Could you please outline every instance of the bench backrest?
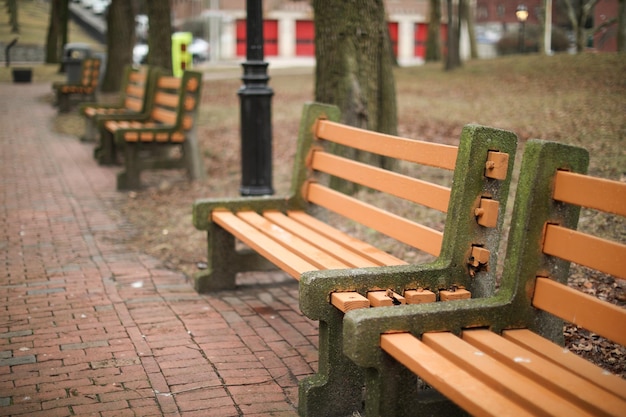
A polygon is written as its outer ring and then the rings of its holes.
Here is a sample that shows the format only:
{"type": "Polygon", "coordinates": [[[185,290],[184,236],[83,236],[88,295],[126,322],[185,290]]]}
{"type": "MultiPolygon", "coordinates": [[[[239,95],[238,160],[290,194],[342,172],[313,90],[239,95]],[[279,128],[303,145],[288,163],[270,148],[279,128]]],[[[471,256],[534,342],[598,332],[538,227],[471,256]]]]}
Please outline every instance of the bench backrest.
{"type": "Polygon", "coordinates": [[[585,175],[588,162],[588,153],[584,149],[557,143],[533,140],[527,143],[517,192],[526,195],[518,199],[526,203],[515,207],[514,219],[523,219],[527,223],[511,231],[508,257],[511,265],[505,265],[504,288],[515,288],[519,308],[527,309],[528,325],[535,330],[554,339],[562,339],[562,323],[557,317],[587,329],[616,342],[626,346],[626,310],[567,286],[570,262],[626,280],[626,243],[596,236],[591,232],[576,230],[580,211],[583,207],[590,213],[610,213],[609,224],[623,228],[626,214],[626,183],[585,175]],[[537,176],[525,175],[533,171],[537,176]]]}
{"type": "Polygon", "coordinates": [[[189,71],[185,71],[181,78],[170,76],[161,76],[157,79],[150,117],[155,122],[166,125],[173,126],[180,132],[171,136],[171,142],[183,142],[185,138],[185,133],[193,129],[197,115],[197,110],[199,105],[202,79],[201,73],[189,71]]]}
{"type": "Polygon", "coordinates": [[[157,71],[146,66],[135,67],[131,66],[127,66],[125,70],[125,75],[122,87],[121,102],[119,106],[138,113],[143,113],[148,110],[147,108],[150,104],[147,98],[149,95],[149,89],[154,86],[150,86],[150,72],[157,71]]]}
{"type": "MultiPolygon", "coordinates": [[[[489,240],[498,240],[497,231],[503,218],[499,214],[505,203],[498,205],[508,194],[508,180],[511,176],[516,143],[515,136],[511,133],[478,126],[466,126],[459,146],[454,146],[398,137],[360,129],[339,123],[338,109],[331,107],[322,107],[322,112],[304,111],[300,131],[301,144],[298,148],[291,192],[303,199],[303,205],[312,204],[377,231],[413,248],[431,255],[464,265],[470,272],[459,285],[470,287],[472,270],[496,270],[487,265],[495,261],[495,253],[479,255],[480,250],[488,245],[489,240]],[[354,196],[329,185],[328,176],[366,188],[367,192],[354,196]],[[378,162],[385,159],[394,161],[398,168],[392,170],[380,168],[378,162]],[[423,169],[434,169],[427,175],[418,174],[423,169]],[[433,213],[440,213],[437,222],[431,221],[433,213]],[[440,225],[445,219],[446,239],[440,225]],[[366,154],[366,162],[353,156],[366,154]],[[468,265],[468,260],[474,256],[475,265],[468,265]],[[440,176],[448,179],[442,183],[440,176]],[[450,206],[454,212],[448,212],[450,206]]],[[[372,257],[373,266],[379,265],[406,264],[403,260],[376,259],[372,257]]],[[[484,290],[488,294],[493,288],[484,290]]]]}
{"type": "Polygon", "coordinates": [[[97,58],[87,58],[82,62],[81,69],[81,75],[80,84],[85,87],[89,87],[93,89],[93,90],[97,89],[99,82],[101,67],[101,60],[97,58]]]}

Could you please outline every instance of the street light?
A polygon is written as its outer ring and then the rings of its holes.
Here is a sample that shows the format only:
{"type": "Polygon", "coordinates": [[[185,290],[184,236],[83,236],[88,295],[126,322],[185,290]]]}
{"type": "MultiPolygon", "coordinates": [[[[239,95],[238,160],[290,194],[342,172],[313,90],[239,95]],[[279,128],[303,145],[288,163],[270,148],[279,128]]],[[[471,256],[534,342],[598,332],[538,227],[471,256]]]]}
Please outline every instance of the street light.
{"type": "Polygon", "coordinates": [[[246,27],[247,46],[246,61],[242,64],[244,71],[242,79],[244,83],[238,93],[240,100],[241,148],[241,156],[242,178],[240,190],[240,194],[244,196],[267,195],[273,194],[272,179],[272,140],[271,117],[271,99],[274,91],[268,86],[269,77],[267,73],[268,63],[264,61],[263,12],[262,0],[247,0],[247,20],[246,27]]]}
{"type": "Polygon", "coordinates": [[[525,23],[529,15],[528,8],[523,4],[519,4],[515,12],[517,20],[520,22],[519,39],[519,51],[523,54],[525,51],[525,44],[524,40],[525,30],[525,23]]]}

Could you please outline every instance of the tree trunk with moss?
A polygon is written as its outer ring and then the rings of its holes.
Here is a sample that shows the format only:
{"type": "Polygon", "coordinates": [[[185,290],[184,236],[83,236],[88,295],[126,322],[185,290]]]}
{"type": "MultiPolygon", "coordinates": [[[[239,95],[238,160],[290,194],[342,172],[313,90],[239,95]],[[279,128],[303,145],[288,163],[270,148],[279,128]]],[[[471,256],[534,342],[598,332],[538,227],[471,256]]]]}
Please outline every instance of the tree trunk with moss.
{"type": "Polygon", "coordinates": [[[46,50],[45,63],[59,63],[61,58],[60,47],[60,20],[61,0],[50,0],[50,14],[48,27],[48,31],[46,39],[46,50]]]}
{"type": "Polygon", "coordinates": [[[133,46],[135,42],[135,27],[134,14],[131,2],[124,0],[112,0],[108,10],[107,21],[107,26],[109,29],[107,32],[107,59],[105,75],[100,89],[104,92],[112,92],[119,91],[124,73],[123,68],[132,63],[132,56],[133,46]]]}
{"type": "Polygon", "coordinates": [[[429,19],[426,44],[425,59],[428,62],[439,61],[442,59],[441,36],[441,21],[442,15],[441,0],[430,0],[429,2],[430,8],[429,19]]]}
{"type": "Polygon", "coordinates": [[[148,44],[149,50],[147,60],[147,65],[157,66],[165,69],[171,72],[172,68],[171,41],[172,32],[171,17],[171,12],[169,0],[151,0],[147,2],[147,7],[149,23],[148,34],[148,44]]]}
{"type": "MultiPolygon", "coordinates": [[[[391,44],[387,32],[386,14],[382,0],[346,0],[339,2],[330,2],[326,0],[312,0],[315,13],[315,40],[316,46],[315,101],[336,105],[341,109],[343,122],[352,126],[390,134],[397,134],[397,108],[391,44]]],[[[389,162],[383,159],[374,162],[381,166],[385,167],[389,162]]],[[[373,156],[361,154],[355,157],[362,160],[373,156]]]]}

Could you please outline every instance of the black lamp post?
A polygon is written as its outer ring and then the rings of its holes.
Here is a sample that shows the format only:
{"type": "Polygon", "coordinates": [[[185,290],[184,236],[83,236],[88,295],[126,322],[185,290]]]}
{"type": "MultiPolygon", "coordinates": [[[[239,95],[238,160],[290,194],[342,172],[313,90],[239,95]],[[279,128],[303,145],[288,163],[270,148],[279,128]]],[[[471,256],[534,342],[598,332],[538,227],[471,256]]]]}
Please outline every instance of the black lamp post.
{"type": "Polygon", "coordinates": [[[520,53],[525,53],[525,23],[529,15],[528,9],[525,5],[521,4],[517,8],[515,13],[517,19],[520,23],[519,38],[519,49],[520,53]]]}
{"type": "Polygon", "coordinates": [[[274,93],[268,86],[267,64],[264,60],[263,15],[262,0],[247,0],[247,46],[246,61],[242,64],[244,71],[242,79],[244,84],[238,92],[240,99],[241,157],[242,177],[240,192],[242,196],[264,195],[273,194],[272,179],[272,140],[271,117],[271,99],[274,93]]]}

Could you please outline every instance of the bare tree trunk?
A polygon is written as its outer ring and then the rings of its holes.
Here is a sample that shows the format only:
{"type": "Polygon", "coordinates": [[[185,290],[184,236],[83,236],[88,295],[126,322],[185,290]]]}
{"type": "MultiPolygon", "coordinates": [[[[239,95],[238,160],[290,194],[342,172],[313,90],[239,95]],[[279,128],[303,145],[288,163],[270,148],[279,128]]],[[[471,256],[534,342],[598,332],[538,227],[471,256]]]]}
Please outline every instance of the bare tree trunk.
{"type": "Polygon", "coordinates": [[[149,22],[148,37],[148,44],[149,50],[147,60],[148,65],[158,66],[171,72],[172,68],[171,41],[172,30],[171,19],[171,13],[169,0],[149,0],[147,4],[149,22]]]}
{"type": "Polygon", "coordinates": [[[473,60],[478,58],[478,51],[473,10],[475,6],[474,0],[462,0],[461,5],[460,3],[461,20],[465,21],[467,29],[468,36],[470,47],[470,56],[473,60]]]}
{"type": "MultiPolygon", "coordinates": [[[[312,0],[315,13],[316,73],[315,97],[317,101],[336,105],[341,109],[343,122],[353,126],[391,134],[397,134],[397,110],[391,46],[387,32],[383,0],[346,0],[339,2],[330,2],[326,0],[312,0]]],[[[386,160],[375,161],[381,166],[385,166],[386,160]]],[[[358,155],[357,158],[363,159],[366,155],[358,155]]]]}
{"type": "Polygon", "coordinates": [[[617,52],[626,52],[626,0],[619,0],[619,7],[617,15],[617,52]]]}
{"type": "Polygon", "coordinates": [[[114,92],[120,89],[122,81],[124,67],[132,63],[132,52],[135,41],[134,15],[131,3],[125,0],[112,0],[108,10],[107,21],[107,57],[106,69],[101,89],[104,92],[114,92]]]}
{"type": "Polygon", "coordinates": [[[452,70],[461,66],[459,42],[460,38],[460,2],[463,0],[447,0],[448,12],[448,31],[447,52],[445,66],[446,71],[452,70]]]}
{"type": "Polygon", "coordinates": [[[18,11],[18,4],[17,0],[6,0],[6,4],[9,16],[9,21],[11,28],[11,33],[19,34],[20,32],[19,26],[18,11]]]}
{"type": "Polygon", "coordinates": [[[63,0],[50,0],[50,14],[46,44],[46,52],[45,63],[60,63],[59,37],[60,15],[61,1],[63,0]]]}
{"type": "Polygon", "coordinates": [[[441,0],[429,0],[430,10],[425,57],[425,61],[439,61],[442,59],[441,40],[441,19],[442,15],[441,4],[441,0]]]}

